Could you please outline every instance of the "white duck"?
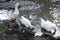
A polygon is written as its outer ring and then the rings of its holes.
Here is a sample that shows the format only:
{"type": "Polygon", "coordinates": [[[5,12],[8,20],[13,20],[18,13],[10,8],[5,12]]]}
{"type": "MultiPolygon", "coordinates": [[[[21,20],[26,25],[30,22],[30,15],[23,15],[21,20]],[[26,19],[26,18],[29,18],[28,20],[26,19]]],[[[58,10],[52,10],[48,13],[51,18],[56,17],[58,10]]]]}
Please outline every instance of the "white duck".
{"type": "Polygon", "coordinates": [[[55,24],[48,20],[45,21],[43,18],[39,18],[41,19],[41,28],[43,28],[47,31],[51,31],[49,32],[54,33],[57,28],[56,24],[55,24]]]}
{"type": "Polygon", "coordinates": [[[19,10],[18,9],[19,3],[17,3],[15,4],[15,8],[14,12],[9,11],[8,16],[9,16],[9,20],[14,19],[16,19],[17,18],[19,14],[19,10]]]}
{"type": "Polygon", "coordinates": [[[14,12],[2,9],[1,11],[0,9],[0,20],[4,20],[9,19],[7,20],[12,20],[17,18],[19,14],[19,10],[18,9],[19,3],[17,3],[15,4],[15,8],[14,12]]]}
{"type": "Polygon", "coordinates": [[[21,16],[20,21],[21,23],[27,27],[34,28],[36,28],[31,24],[30,20],[29,20],[23,16],[21,16]]]}

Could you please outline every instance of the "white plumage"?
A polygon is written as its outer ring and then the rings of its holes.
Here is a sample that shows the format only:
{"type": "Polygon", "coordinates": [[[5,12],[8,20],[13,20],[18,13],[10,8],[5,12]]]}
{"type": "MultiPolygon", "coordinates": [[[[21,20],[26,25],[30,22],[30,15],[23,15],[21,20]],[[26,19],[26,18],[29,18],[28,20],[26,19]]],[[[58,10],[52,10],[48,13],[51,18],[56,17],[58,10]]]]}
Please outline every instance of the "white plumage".
{"type": "Polygon", "coordinates": [[[51,31],[53,33],[56,29],[57,28],[56,24],[55,24],[48,20],[45,21],[42,17],[41,19],[41,27],[48,31],[51,31]]]}
{"type": "Polygon", "coordinates": [[[9,15],[9,20],[14,19],[16,19],[17,18],[19,14],[19,10],[18,9],[19,3],[17,3],[15,4],[15,8],[14,12],[9,11],[8,17],[9,15]]]}
{"type": "Polygon", "coordinates": [[[0,20],[4,20],[8,19],[9,20],[16,19],[17,18],[19,14],[19,10],[18,9],[19,3],[16,3],[15,6],[15,8],[14,12],[6,10],[2,9],[4,10],[0,10],[0,20]]]}
{"type": "Polygon", "coordinates": [[[21,23],[27,27],[33,28],[34,26],[31,24],[30,20],[29,20],[23,16],[21,16],[20,21],[21,23]]]}

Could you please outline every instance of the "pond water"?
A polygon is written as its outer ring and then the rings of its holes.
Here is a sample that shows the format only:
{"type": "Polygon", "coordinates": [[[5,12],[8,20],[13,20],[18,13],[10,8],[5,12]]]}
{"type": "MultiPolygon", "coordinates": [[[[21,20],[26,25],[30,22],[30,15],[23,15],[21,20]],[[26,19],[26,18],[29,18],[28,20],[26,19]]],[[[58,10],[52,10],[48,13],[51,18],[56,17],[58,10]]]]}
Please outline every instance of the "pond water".
{"type": "MultiPolygon", "coordinates": [[[[9,10],[12,9],[14,11],[14,8],[15,6],[14,5],[15,5],[15,3],[19,2],[20,3],[20,5],[18,9],[19,9],[19,12],[20,12],[20,16],[22,16],[22,15],[25,16],[26,18],[30,19],[31,22],[32,22],[33,25],[36,26],[36,29],[34,30],[37,34],[36,35],[38,34],[39,35],[39,31],[42,34],[41,31],[39,30],[40,29],[40,19],[39,19],[41,17],[44,18],[45,20],[48,19],[49,20],[52,21],[54,18],[53,18],[54,16],[52,16],[53,13],[50,12],[53,11],[54,8],[56,8],[56,11],[57,9],[60,8],[59,6],[56,6],[56,3],[50,2],[50,1],[46,1],[44,2],[43,0],[41,0],[42,3],[33,2],[33,1],[26,1],[24,0],[24,1],[10,1],[10,2],[7,2],[5,0],[1,0],[0,2],[1,2],[0,4],[0,10],[5,9],[5,10],[9,10]],[[45,2],[47,2],[46,4],[45,2]],[[1,1],[3,1],[1,2],[1,1]],[[2,2],[4,2],[2,3],[2,2]],[[45,3],[45,4],[44,4],[45,3]]],[[[8,17],[6,17],[7,14],[0,14],[0,18],[1,20],[5,20],[8,19],[8,17]],[[3,17],[3,18],[2,18],[3,17]]],[[[39,1],[40,2],[40,1],[39,1]]]]}

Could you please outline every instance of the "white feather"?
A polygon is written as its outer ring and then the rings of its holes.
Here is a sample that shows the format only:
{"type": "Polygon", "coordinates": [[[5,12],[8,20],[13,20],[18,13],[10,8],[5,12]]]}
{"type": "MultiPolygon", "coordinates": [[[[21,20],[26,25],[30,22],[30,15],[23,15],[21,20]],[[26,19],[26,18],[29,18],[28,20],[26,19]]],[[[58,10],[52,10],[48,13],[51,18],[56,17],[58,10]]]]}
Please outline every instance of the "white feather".
{"type": "Polygon", "coordinates": [[[19,10],[18,9],[19,3],[17,3],[15,4],[15,8],[14,12],[9,11],[9,14],[8,14],[10,21],[12,19],[16,19],[17,18],[19,14],[19,10]]]}
{"type": "Polygon", "coordinates": [[[2,9],[1,11],[0,9],[0,20],[4,20],[9,19],[7,20],[16,19],[17,18],[19,14],[19,10],[18,9],[19,3],[17,3],[15,4],[15,8],[14,12],[2,9]]]}
{"type": "Polygon", "coordinates": [[[48,20],[46,22],[42,17],[41,20],[41,27],[47,30],[48,31],[54,32],[54,31],[56,28],[57,27],[56,24],[55,24],[48,20]]]}
{"type": "Polygon", "coordinates": [[[28,27],[32,28],[33,26],[30,21],[31,20],[29,20],[23,16],[21,16],[20,22],[27,27],[28,27]]]}

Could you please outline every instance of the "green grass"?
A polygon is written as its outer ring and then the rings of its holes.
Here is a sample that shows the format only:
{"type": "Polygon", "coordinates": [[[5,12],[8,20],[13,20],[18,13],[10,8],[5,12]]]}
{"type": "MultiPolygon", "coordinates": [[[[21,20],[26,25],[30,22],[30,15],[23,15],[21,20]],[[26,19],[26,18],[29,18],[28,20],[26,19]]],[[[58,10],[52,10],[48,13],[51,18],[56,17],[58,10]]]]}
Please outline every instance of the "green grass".
{"type": "Polygon", "coordinates": [[[6,30],[7,26],[8,25],[2,24],[0,24],[0,31],[2,31],[6,30]]]}
{"type": "Polygon", "coordinates": [[[5,35],[0,35],[0,40],[19,40],[19,38],[15,35],[7,35],[3,36],[5,35]]]}
{"type": "MultiPolygon", "coordinates": [[[[20,38],[16,35],[10,35],[6,34],[8,35],[0,35],[0,40],[20,40],[20,38]]],[[[7,25],[9,24],[0,24],[0,31],[5,31],[6,30],[8,26],[7,25]]]]}

